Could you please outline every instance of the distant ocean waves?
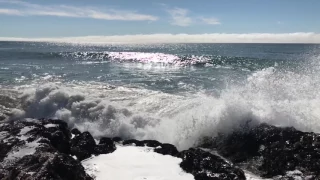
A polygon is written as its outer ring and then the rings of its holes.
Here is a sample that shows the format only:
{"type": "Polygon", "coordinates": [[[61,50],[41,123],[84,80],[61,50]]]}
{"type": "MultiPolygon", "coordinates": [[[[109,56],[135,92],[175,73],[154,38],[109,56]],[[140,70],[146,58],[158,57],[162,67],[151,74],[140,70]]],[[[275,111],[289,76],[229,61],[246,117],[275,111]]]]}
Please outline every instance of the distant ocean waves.
{"type": "Polygon", "coordinates": [[[109,61],[118,62],[131,62],[149,64],[175,65],[180,66],[227,66],[241,68],[245,68],[254,69],[260,67],[264,67],[269,65],[274,65],[275,61],[273,60],[263,59],[244,57],[224,56],[218,55],[183,55],[160,53],[138,52],[15,52],[14,55],[16,58],[23,59],[41,59],[48,60],[52,59],[57,60],[69,60],[82,61],[86,63],[91,63],[111,62],[109,61]]]}

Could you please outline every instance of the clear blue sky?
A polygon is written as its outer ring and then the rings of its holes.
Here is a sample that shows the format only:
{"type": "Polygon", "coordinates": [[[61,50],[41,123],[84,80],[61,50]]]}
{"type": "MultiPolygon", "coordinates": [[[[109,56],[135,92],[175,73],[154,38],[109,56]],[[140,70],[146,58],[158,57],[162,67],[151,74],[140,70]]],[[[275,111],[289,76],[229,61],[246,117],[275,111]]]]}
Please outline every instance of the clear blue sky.
{"type": "Polygon", "coordinates": [[[89,0],[32,0],[24,1],[0,0],[0,37],[50,37],[73,36],[86,36],[90,35],[101,36],[135,34],[145,34],[168,33],[172,34],[181,33],[192,34],[215,33],[265,33],[320,32],[320,0],[89,0]]]}

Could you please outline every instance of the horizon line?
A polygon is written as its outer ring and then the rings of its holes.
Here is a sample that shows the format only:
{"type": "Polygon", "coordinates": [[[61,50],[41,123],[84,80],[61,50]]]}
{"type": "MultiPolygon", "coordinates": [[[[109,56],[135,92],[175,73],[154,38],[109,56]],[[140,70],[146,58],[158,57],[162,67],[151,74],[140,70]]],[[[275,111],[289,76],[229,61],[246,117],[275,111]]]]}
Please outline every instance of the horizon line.
{"type": "Polygon", "coordinates": [[[41,42],[63,43],[80,44],[143,44],[166,43],[273,43],[280,44],[278,43],[293,44],[320,44],[320,33],[308,32],[296,32],[294,33],[214,33],[192,34],[179,33],[177,34],[164,33],[160,34],[145,34],[125,35],[89,36],[81,36],[59,37],[40,37],[0,37],[0,41],[41,42]]]}

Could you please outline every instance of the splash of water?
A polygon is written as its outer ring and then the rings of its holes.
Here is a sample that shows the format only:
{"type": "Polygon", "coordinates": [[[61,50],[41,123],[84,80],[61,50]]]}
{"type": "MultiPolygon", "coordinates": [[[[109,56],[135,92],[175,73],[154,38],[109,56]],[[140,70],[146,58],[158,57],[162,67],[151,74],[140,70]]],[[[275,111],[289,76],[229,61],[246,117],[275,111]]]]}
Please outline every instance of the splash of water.
{"type": "Polygon", "coordinates": [[[214,136],[219,132],[226,132],[231,131],[244,121],[251,120],[282,126],[295,126],[298,130],[320,132],[320,95],[319,91],[320,85],[319,74],[317,68],[318,59],[308,63],[308,68],[303,68],[299,71],[282,70],[277,67],[270,67],[255,72],[248,76],[245,82],[240,85],[231,81],[225,89],[221,89],[221,94],[210,95],[200,91],[196,94],[174,95],[145,89],[120,87],[112,88],[106,84],[87,82],[76,82],[62,83],[58,81],[45,84],[39,81],[27,86],[22,85],[14,87],[20,95],[20,102],[10,114],[11,119],[28,117],[35,118],[57,118],[65,120],[72,127],[76,127],[83,131],[90,131],[95,137],[106,136],[120,136],[124,138],[153,139],[174,144],[180,149],[184,149],[194,146],[203,136],[214,136]]]}

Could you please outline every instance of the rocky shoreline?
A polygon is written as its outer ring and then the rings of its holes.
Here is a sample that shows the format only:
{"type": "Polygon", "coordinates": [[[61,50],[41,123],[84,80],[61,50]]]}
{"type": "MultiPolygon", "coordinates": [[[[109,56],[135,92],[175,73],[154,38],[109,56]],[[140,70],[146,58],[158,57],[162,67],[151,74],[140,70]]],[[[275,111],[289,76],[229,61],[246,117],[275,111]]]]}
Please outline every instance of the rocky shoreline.
{"type": "Polygon", "coordinates": [[[288,180],[297,178],[302,179],[320,179],[320,135],[315,133],[303,132],[297,130],[293,128],[281,128],[265,124],[246,125],[227,134],[220,134],[214,138],[204,138],[199,147],[186,150],[179,152],[174,145],[163,143],[153,140],[147,140],[141,141],[133,139],[127,140],[123,140],[118,137],[103,137],[97,143],[89,132],[81,132],[76,129],[69,129],[67,123],[61,120],[39,119],[26,119],[24,120],[0,123],[0,179],[8,180],[15,179],[42,179],[89,180],[94,179],[85,170],[81,163],[81,161],[97,155],[113,153],[119,145],[124,146],[128,146],[151,147],[155,153],[172,156],[181,159],[180,167],[186,172],[192,174],[196,180],[234,179],[243,180],[247,179],[242,169],[248,170],[262,177],[283,180],[288,180]]]}

